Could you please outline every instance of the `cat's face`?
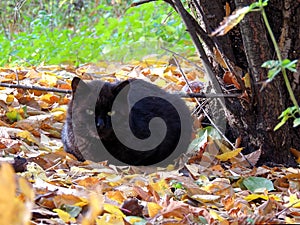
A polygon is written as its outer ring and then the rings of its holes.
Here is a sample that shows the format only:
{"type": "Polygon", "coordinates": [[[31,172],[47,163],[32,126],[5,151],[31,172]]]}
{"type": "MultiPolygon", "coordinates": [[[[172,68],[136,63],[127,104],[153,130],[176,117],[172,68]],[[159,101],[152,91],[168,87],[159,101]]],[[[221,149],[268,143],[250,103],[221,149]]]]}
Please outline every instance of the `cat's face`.
{"type": "Polygon", "coordinates": [[[106,140],[108,141],[114,138],[112,126],[111,121],[111,116],[121,115],[123,112],[118,112],[112,111],[112,106],[116,97],[122,88],[127,85],[129,81],[125,81],[120,83],[114,84],[109,83],[100,81],[92,81],[88,83],[83,82],[80,78],[72,80],[73,98],[73,110],[72,114],[73,120],[76,120],[76,129],[83,135],[87,137],[99,138],[102,140],[106,140]]]}

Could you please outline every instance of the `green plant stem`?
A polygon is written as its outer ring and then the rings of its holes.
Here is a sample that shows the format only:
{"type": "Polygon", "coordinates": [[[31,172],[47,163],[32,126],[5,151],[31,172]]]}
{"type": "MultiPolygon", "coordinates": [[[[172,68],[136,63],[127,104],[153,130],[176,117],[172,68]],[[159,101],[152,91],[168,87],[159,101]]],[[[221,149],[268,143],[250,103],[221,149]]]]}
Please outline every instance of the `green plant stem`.
{"type": "MultiPolygon", "coordinates": [[[[273,33],[267,18],[264,8],[261,5],[261,10],[264,21],[269,34],[273,43],[277,57],[280,63],[280,65],[282,65],[282,59],[279,47],[277,44],[276,40],[273,33]]],[[[300,109],[297,101],[294,94],[287,76],[286,70],[285,68],[281,66],[281,69],[284,79],[285,83],[289,93],[291,99],[294,105],[295,106],[296,106],[298,113],[300,113],[300,109]]]]}

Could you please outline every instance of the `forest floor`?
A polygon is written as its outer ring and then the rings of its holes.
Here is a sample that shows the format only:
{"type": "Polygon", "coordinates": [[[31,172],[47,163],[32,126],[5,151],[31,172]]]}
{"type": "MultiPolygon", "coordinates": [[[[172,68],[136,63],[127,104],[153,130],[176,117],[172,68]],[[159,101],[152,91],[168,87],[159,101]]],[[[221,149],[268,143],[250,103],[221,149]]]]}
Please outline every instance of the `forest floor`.
{"type": "MultiPolygon", "coordinates": [[[[110,82],[128,77],[145,79],[170,92],[188,91],[183,74],[194,86],[195,90],[199,91],[204,80],[202,71],[186,63],[181,62],[182,72],[166,58],[158,60],[153,56],[140,61],[125,65],[114,63],[87,64],[77,68],[70,66],[5,67],[0,68],[0,82],[7,84],[31,85],[48,88],[48,91],[19,88],[0,87],[0,147],[2,155],[0,159],[0,225],[29,224],[94,224],[103,225],[116,224],[121,225],[132,224],[136,225],[157,224],[171,225],[188,224],[263,224],[300,223],[300,170],[296,168],[273,167],[251,167],[247,160],[255,166],[260,154],[260,150],[244,157],[240,153],[242,148],[230,149],[222,140],[215,137],[208,129],[204,132],[195,132],[193,144],[194,155],[185,164],[180,160],[166,168],[137,167],[129,166],[117,167],[106,162],[78,161],[71,155],[64,153],[60,134],[66,115],[67,104],[70,100],[71,94],[55,92],[53,88],[70,91],[72,77],[77,76],[87,80],[100,78],[110,82]]],[[[185,99],[191,110],[196,104],[193,99],[185,99]]],[[[200,126],[196,119],[194,127],[200,126]]]]}

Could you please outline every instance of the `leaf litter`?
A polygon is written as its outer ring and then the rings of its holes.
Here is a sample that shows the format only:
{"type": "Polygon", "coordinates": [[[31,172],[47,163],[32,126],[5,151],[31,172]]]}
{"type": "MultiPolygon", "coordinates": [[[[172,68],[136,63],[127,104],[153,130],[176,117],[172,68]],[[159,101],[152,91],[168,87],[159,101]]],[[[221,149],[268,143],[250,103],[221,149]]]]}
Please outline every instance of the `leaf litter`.
{"type": "MultiPolygon", "coordinates": [[[[191,224],[231,224],[300,223],[300,210],[300,170],[295,168],[273,167],[249,167],[248,160],[254,165],[258,161],[260,150],[243,157],[239,154],[243,148],[230,149],[212,127],[203,128],[194,134],[194,140],[190,147],[188,164],[180,160],[167,168],[135,167],[131,166],[117,167],[106,162],[78,161],[71,155],[63,151],[60,135],[66,115],[67,105],[70,99],[70,94],[32,90],[15,89],[0,87],[0,147],[2,156],[0,160],[1,165],[0,172],[0,225],[27,224],[89,224],[106,225],[115,224],[126,225],[131,224],[138,225],[161,224],[168,225],[191,224]]],[[[71,90],[70,84],[73,77],[78,76],[84,79],[101,79],[108,81],[129,78],[141,78],[153,83],[170,92],[186,90],[186,82],[176,66],[172,65],[168,59],[159,60],[154,56],[150,56],[141,61],[125,65],[102,62],[95,64],[87,64],[77,68],[68,65],[54,66],[20,67],[12,68],[6,67],[0,68],[0,82],[5,83],[42,86],[71,90]]],[[[199,92],[205,81],[202,71],[195,69],[187,63],[181,62],[187,78],[199,92]]],[[[185,99],[189,107],[195,107],[195,100],[185,99]]]]}

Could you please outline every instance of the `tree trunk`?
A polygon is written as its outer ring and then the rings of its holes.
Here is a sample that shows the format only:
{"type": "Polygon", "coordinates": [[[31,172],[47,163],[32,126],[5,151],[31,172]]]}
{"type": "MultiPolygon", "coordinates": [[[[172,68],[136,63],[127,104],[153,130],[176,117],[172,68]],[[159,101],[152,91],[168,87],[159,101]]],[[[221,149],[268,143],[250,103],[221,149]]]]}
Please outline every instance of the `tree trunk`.
{"type": "MultiPolygon", "coordinates": [[[[232,140],[240,136],[242,137],[241,147],[245,147],[245,154],[261,148],[262,153],[259,164],[265,164],[274,165],[278,164],[291,165],[295,165],[295,161],[289,150],[293,148],[300,150],[300,127],[293,128],[291,121],[288,122],[277,131],[272,131],[279,121],[278,116],[288,107],[292,105],[281,73],[271,82],[262,88],[262,86],[267,79],[267,70],[260,66],[267,60],[276,59],[276,55],[262,19],[260,12],[252,12],[247,14],[240,24],[225,36],[216,38],[212,37],[213,45],[206,42],[209,50],[217,48],[232,68],[240,68],[242,72],[236,74],[237,78],[241,80],[248,72],[251,82],[251,88],[247,87],[243,87],[248,96],[247,98],[235,99],[226,100],[227,111],[226,116],[229,122],[229,126],[226,133],[232,140]]],[[[286,0],[274,0],[269,2],[266,10],[269,21],[280,47],[283,59],[288,58],[292,60],[300,58],[300,1],[286,0]]],[[[210,34],[213,29],[217,28],[225,15],[225,0],[190,0],[189,6],[195,16],[200,28],[200,23],[207,34],[210,34]]],[[[299,71],[300,63],[298,63],[298,73],[289,73],[289,79],[292,85],[298,104],[300,99],[299,71]]],[[[249,5],[255,1],[249,0],[231,0],[226,2],[228,2],[232,11],[237,8],[249,5]]],[[[218,78],[223,78],[224,71],[217,62],[213,62],[213,70],[218,78]]],[[[228,90],[228,85],[222,84],[222,79],[218,79],[223,90],[228,90]]],[[[203,41],[208,37],[198,32],[203,41]]],[[[206,54],[215,54],[206,52],[206,54]]]]}

